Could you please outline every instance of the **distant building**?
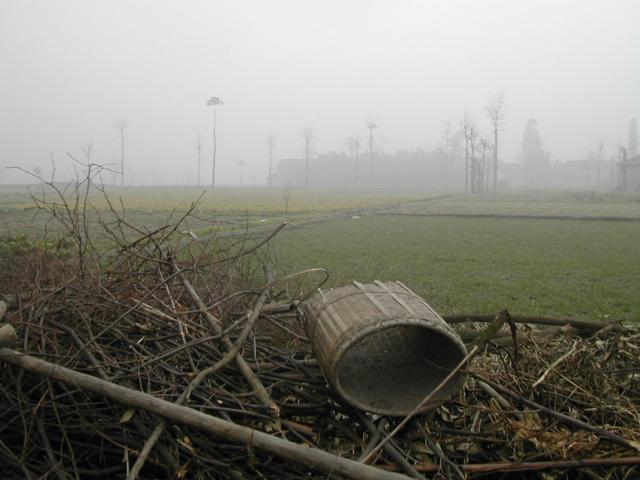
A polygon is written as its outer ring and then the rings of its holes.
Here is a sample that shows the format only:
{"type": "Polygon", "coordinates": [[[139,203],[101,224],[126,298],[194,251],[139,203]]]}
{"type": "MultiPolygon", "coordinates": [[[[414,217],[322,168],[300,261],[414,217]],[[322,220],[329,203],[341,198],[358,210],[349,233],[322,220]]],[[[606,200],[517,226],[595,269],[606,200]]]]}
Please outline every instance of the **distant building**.
{"type": "Polygon", "coordinates": [[[374,154],[373,166],[368,152],[361,152],[357,163],[354,157],[338,152],[330,152],[319,154],[309,159],[308,184],[306,182],[306,162],[304,158],[292,158],[279,160],[276,171],[272,178],[272,185],[279,186],[327,188],[375,187],[380,188],[460,188],[464,183],[464,172],[461,166],[461,160],[450,153],[448,164],[445,168],[442,151],[426,152],[422,150],[399,150],[392,154],[378,152],[374,154]]]}
{"type": "Polygon", "coordinates": [[[619,163],[619,182],[618,189],[622,191],[633,192],[640,191],[640,155],[636,155],[619,163]]]}

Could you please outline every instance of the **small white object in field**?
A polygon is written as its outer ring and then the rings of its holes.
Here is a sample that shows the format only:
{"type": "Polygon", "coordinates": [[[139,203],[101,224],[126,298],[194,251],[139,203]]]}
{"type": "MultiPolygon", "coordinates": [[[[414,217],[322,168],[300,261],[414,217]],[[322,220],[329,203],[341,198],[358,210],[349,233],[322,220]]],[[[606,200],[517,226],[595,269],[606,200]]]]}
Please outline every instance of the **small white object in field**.
{"type": "Polygon", "coordinates": [[[353,215],[351,218],[355,220],[360,219],[360,216],[358,215],[353,215]]]}
{"type": "Polygon", "coordinates": [[[196,234],[189,230],[185,230],[181,232],[181,233],[185,235],[188,235],[197,240],[198,238],[196,234]]]}
{"type": "Polygon", "coordinates": [[[260,223],[263,223],[268,221],[269,220],[265,218],[261,218],[263,219],[260,219],[260,223]]]}

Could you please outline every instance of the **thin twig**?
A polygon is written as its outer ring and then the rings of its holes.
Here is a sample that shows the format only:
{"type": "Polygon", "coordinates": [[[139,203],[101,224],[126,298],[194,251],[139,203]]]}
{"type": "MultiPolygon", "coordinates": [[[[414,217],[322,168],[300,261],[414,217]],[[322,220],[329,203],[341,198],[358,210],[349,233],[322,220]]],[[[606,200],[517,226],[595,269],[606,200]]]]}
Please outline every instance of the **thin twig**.
{"type": "Polygon", "coordinates": [[[557,366],[572,355],[583,349],[577,350],[578,341],[576,340],[573,344],[570,350],[553,362],[549,366],[541,376],[532,384],[532,388],[534,388],[544,381],[548,374],[557,366]]]}
{"type": "Polygon", "coordinates": [[[601,437],[634,450],[640,451],[640,443],[626,439],[610,431],[604,430],[544,406],[536,402],[529,400],[514,392],[476,373],[472,375],[486,383],[502,394],[510,396],[519,402],[532,408],[537,409],[547,414],[552,416],[569,425],[589,431],[601,437]]]}

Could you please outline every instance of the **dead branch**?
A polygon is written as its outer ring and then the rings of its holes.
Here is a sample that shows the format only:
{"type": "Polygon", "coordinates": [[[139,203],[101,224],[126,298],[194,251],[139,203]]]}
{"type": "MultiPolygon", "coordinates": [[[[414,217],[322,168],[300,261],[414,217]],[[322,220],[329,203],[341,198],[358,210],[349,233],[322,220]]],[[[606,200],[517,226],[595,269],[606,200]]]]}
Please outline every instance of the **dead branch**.
{"type": "MultiPolygon", "coordinates": [[[[467,473],[531,472],[550,470],[568,470],[585,468],[602,467],[636,466],[640,465],[640,457],[630,457],[595,458],[576,460],[564,460],[532,462],[510,462],[461,465],[458,468],[467,473]]],[[[431,464],[415,465],[418,471],[426,473],[432,473],[439,471],[439,465],[431,464]]],[[[393,465],[383,465],[379,468],[387,470],[397,470],[397,467],[393,465]]]]}
{"type": "Polygon", "coordinates": [[[521,403],[531,408],[537,409],[546,414],[550,415],[564,423],[574,427],[579,428],[594,433],[600,437],[634,450],[640,451],[640,444],[634,441],[628,440],[612,432],[595,427],[587,423],[551,409],[533,401],[529,400],[514,392],[474,372],[474,376],[492,387],[498,392],[508,396],[521,403]]]}
{"type": "MultiPolygon", "coordinates": [[[[615,325],[611,328],[618,330],[622,329],[618,322],[613,321],[609,322],[597,322],[567,318],[559,318],[547,317],[511,315],[511,322],[518,323],[554,326],[562,326],[569,325],[579,329],[592,330],[599,330],[610,325],[615,325]]],[[[449,324],[455,324],[469,322],[488,323],[492,321],[495,317],[491,315],[474,315],[444,315],[442,318],[449,324]]]]}
{"type": "Polygon", "coordinates": [[[119,403],[144,410],[161,416],[166,419],[206,431],[211,434],[239,444],[264,450],[283,458],[332,474],[340,474],[349,478],[365,480],[397,480],[410,478],[403,475],[388,472],[313,448],[305,447],[274,436],[201,413],[192,409],[159,399],[147,394],[114,384],[110,382],[32,357],[3,347],[0,351],[0,359],[5,362],[44,376],[96,393],[119,403]]]}

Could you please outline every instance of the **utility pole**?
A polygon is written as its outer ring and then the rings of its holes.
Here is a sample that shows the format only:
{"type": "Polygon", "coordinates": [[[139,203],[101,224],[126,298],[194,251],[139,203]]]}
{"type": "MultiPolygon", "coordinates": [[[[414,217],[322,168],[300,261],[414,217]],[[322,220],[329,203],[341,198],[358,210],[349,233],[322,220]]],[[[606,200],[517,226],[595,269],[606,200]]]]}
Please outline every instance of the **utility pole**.
{"type": "Polygon", "coordinates": [[[268,147],[269,154],[268,161],[268,185],[271,186],[272,184],[272,157],[273,151],[275,147],[275,138],[273,135],[269,135],[265,140],[268,147]]]}
{"type": "Polygon", "coordinates": [[[209,99],[205,105],[213,107],[213,142],[212,173],[211,188],[215,187],[215,179],[216,157],[217,146],[216,137],[217,109],[219,106],[224,105],[220,98],[214,96],[209,99]]]}
{"type": "Polygon", "coordinates": [[[376,122],[369,121],[371,122],[367,122],[366,126],[369,132],[369,143],[370,165],[370,184],[373,185],[374,173],[374,166],[373,151],[374,141],[373,130],[377,128],[376,122]]]}
{"type": "Polygon", "coordinates": [[[119,130],[121,138],[121,187],[124,188],[124,181],[125,173],[124,169],[125,153],[124,134],[124,130],[129,126],[129,122],[124,119],[119,119],[115,124],[116,129],[119,130]]]}
{"type": "Polygon", "coordinates": [[[308,186],[309,184],[309,157],[311,144],[313,137],[313,130],[307,126],[302,133],[302,137],[305,143],[305,185],[308,186]]]}

